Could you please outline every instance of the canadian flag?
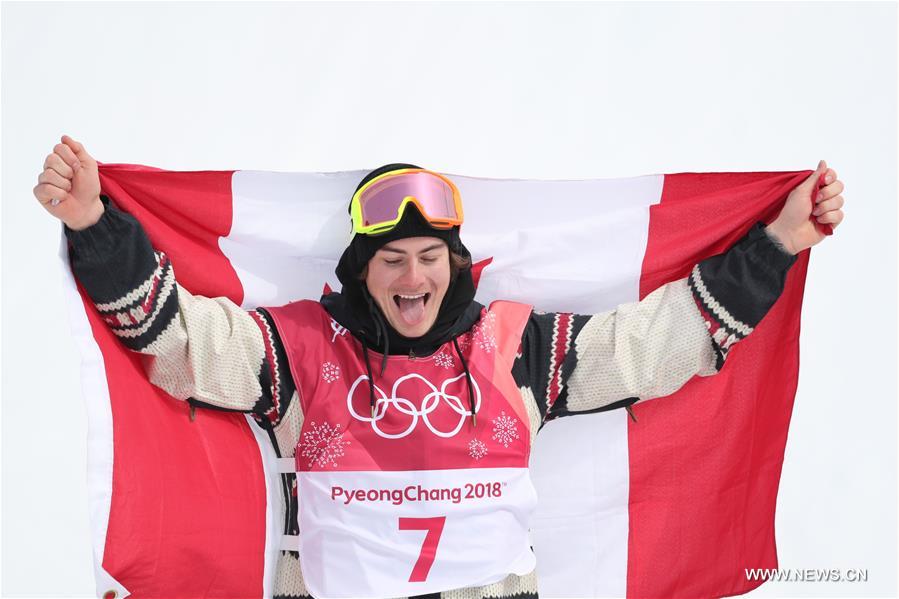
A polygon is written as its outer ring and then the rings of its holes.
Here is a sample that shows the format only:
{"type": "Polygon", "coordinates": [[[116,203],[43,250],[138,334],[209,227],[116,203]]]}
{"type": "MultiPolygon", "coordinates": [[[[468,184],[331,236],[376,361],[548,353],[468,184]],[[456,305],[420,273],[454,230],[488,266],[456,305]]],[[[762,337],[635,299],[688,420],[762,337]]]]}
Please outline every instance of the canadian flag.
{"type": "MultiPolygon", "coordinates": [[[[803,252],[788,274],[785,291],[754,333],[733,349],[723,370],[713,377],[695,377],[674,394],[635,405],[636,423],[622,409],[549,421],[538,436],[530,465],[540,504],[531,528],[542,596],[722,597],[746,592],[762,583],[748,580],[744,569],[777,567],[774,524],[776,497],[798,373],[800,313],[809,252],[803,252]]],[[[192,422],[187,403],[176,401],[147,381],[138,356],[126,350],[110,332],[67,267],[73,329],[81,351],[83,391],[89,414],[89,494],[98,597],[270,597],[281,532],[281,490],[271,441],[249,416],[201,409],[192,422]]],[[[592,314],[638,300],[668,281],[684,277],[698,260],[728,250],[757,220],[772,221],[789,192],[811,173],[795,172],[685,173],[594,180],[520,180],[476,178],[446,173],[459,187],[467,213],[461,236],[477,261],[489,261],[478,282],[478,302],[506,299],[529,303],[539,310],[592,314]]],[[[320,297],[324,284],[340,289],[333,270],[349,238],[348,199],[367,170],[321,173],[238,171],[171,172],[139,165],[100,164],[101,189],[143,224],[156,248],[169,254],[179,283],[196,295],[224,296],[248,309],[320,297]]],[[[63,241],[60,259],[69,258],[63,241]]]]}

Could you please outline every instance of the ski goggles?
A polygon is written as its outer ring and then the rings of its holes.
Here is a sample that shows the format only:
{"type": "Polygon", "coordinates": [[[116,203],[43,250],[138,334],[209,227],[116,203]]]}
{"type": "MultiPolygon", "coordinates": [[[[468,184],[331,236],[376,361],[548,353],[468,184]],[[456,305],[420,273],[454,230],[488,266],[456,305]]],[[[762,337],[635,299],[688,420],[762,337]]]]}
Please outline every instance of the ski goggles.
{"type": "Polygon", "coordinates": [[[447,177],[428,170],[407,168],[389,172],[376,177],[357,190],[351,201],[351,214],[354,234],[376,235],[392,230],[401,219],[408,204],[414,204],[432,227],[446,229],[463,224],[463,213],[460,193],[455,185],[447,177]]]}

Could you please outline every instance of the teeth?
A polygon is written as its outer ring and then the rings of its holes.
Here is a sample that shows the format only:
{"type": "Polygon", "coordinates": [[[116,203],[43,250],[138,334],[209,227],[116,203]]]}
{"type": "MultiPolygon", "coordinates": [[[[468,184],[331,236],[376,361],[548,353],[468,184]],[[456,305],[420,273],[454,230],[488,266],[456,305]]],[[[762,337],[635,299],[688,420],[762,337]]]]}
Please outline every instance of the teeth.
{"type": "Polygon", "coordinates": [[[420,293],[422,294],[414,295],[408,295],[398,294],[398,297],[405,299],[416,299],[424,297],[427,293],[420,293]]]}

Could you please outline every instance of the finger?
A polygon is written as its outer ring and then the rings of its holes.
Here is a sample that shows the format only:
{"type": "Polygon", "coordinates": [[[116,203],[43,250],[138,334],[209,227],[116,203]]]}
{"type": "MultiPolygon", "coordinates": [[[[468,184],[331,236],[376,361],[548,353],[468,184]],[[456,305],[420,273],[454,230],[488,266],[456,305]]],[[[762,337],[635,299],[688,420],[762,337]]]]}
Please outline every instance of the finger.
{"type": "Polygon", "coordinates": [[[816,203],[832,198],[841,193],[844,189],[844,185],[841,181],[837,180],[825,186],[820,189],[816,198],[816,203]]]}
{"type": "Polygon", "coordinates": [[[840,209],[844,203],[844,199],[840,194],[830,199],[818,203],[812,213],[813,215],[817,216],[833,210],[840,209]]]}
{"type": "Polygon", "coordinates": [[[50,184],[45,183],[35,186],[34,190],[34,194],[40,203],[49,209],[53,207],[51,202],[54,198],[61,202],[65,200],[67,196],[67,192],[60,188],[50,184]]]}
{"type": "Polygon", "coordinates": [[[835,225],[843,220],[844,213],[840,210],[835,210],[833,211],[827,212],[817,217],[816,220],[821,223],[826,223],[830,224],[835,225]]]}
{"type": "Polygon", "coordinates": [[[49,168],[44,170],[38,178],[38,183],[47,183],[70,192],[72,188],[72,181],[64,177],[52,169],[49,168]]]}
{"type": "Polygon", "coordinates": [[[76,171],[80,165],[80,162],[72,149],[66,144],[61,143],[54,146],[54,152],[60,155],[66,164],[70,166],[76,171]]]}
{"type": "Polygon", "coordinates": [[[807,188],[813,189],[819,178],[824,173],[826,169],[826,165],[825,161],[821,160],[818,164],[814,172],[810,174],[808,178],[802,184],[807,188]]]}
{"type": "Polygon", "coordinates": [[[86,153],[83,145],[66,134],[61,137],[62,142],[72,149],[72,150],[76,155],[80,155],[82,153],[86,153]]]}
{"type": "Polygon", "coordinates": [[[73,177],[74,173],[72,167],[65,163],[61,156],[60,156],[54,152],[48,155],[46,159],[45,158],[44,168],[51,168],[64,177],[70,179],[73,177]]]}

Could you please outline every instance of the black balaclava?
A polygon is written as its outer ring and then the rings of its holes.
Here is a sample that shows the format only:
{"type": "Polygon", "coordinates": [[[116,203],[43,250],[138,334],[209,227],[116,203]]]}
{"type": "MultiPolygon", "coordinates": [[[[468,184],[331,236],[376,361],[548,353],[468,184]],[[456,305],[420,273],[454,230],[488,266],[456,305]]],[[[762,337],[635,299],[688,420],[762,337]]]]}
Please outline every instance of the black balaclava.
{"type": "MultiPolygon", "coordinates": [[[[381,235],[355,235],[341,257],[336,270],[337,277],[343,285],[341,292],[322,296],[321,303],[335,320],[371,347],[385,354],[407,354],[411,352],[420,356],[429,355],[445,342],[469,329],[479,317],[481,305],[473,301],[475,289],[470,268],[462,270],[450,283],[438,311],[437,319],[427,334],[417,338],[408,338],[401,335],[387,322],[382,312],[370,295],[364,282],[358,278],[364,267],[380,248],[394,240],[419,236],[430,236],[445,240],[451,251],[470,259],[470,253],[461,241],[458,226],[447,229],[433,229],[413,204],[408,206],[395,228],[381,235]]],[[[404,168],[423,168],[411,164],[394,163],[379,167],[367,174],[357,186],[356,191],[372,179],[382,174],[404,168]]]]}

